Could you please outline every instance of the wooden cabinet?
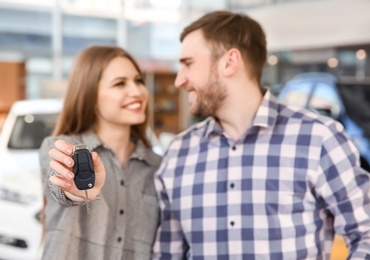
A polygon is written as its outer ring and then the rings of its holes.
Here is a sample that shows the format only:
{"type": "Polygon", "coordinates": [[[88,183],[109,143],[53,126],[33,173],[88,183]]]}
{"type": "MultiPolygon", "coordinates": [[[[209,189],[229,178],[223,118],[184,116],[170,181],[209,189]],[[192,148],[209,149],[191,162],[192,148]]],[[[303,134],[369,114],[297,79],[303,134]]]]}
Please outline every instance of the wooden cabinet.
{"type": "Polygon", "coordinates": [[[25,99],[25,62],[0,62],[0,110],[3,111],[8,111],[13,102],[17,100],[25,99]]]}
{"type": "Polygon", "coordinates": [[[21,100],[26,98],[25,90],[25,78],[26,74],[25,69],[25,62],[12,62],[0,61],[0,129],[2,128],[3,122],[11,106],[16,100],[21,100]]]}
{"type": "Polygon", "coordinates": [[[154,131],[158,134],[164,132],[179,133],[180,129],[180,100],[179,90],[174,87],[174,82],[176,77],[176,73],[164,72],[159,73],[154,73],[153,85],[153,121],[154,131]]]}

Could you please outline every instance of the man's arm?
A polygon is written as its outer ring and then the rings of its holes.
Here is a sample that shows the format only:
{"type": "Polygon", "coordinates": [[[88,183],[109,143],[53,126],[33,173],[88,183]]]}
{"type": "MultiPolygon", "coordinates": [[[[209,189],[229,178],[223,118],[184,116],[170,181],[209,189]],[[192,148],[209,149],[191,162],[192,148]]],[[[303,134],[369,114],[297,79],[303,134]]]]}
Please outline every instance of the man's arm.
{"type": "Polygon", "coordinates": [[[345,237],[350,253],[350,259],[370,259],[370,174],[362,169],[359,164],[359,155],[357,150],[353,144],[344,133],[341,125],[335,122],[328,126],[328,130],[324,137],[320,161],[320,171],[324,173],[319,176],[316,183],[316,190],[325,202],[327,208],[334,217],[334,226],[335,232],[345,237]]]}
{"type": "MultiPolygon", "coordinates": [[[[163,260],[170,259],[185,259],[186,252],[188,251],[188,246],[185,240],[181,225],[178,219],[172,210],[171,204],[162,178],[161,174],[157,174],[155,180],[155,184],[159,200],[161,212],[159,229],[158,228],[155,242],[153,248],[153,259],[159,259],[163,260]]],[[[164,167],[164,163],[162,163],[162,168],[161,166],[158,172],[161,172],[164,167]]]]}

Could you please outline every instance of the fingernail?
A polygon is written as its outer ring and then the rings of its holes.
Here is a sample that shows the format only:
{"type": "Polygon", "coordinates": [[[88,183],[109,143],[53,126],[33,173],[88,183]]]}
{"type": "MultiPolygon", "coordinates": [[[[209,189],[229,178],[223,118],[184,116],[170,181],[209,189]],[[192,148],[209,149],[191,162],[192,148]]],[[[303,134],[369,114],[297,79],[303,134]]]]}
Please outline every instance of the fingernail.
{"type": "Polygon", "coordinates": [[[72,166],[72,162],[74,161],[71,160],[67,160],[67,164],[68,166],[72,166]]]}
{"type": "Polygon", "coordinates": [[[74,176],[70,173],[67,173],[67,178],[71,180],[71,178],[72,180],[74,176]]]}

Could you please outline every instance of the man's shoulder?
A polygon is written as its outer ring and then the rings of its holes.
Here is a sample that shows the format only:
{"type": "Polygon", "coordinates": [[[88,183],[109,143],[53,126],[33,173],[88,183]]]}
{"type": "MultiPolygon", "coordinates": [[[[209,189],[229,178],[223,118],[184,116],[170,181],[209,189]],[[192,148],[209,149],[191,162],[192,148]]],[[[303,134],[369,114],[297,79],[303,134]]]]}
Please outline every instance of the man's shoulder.
{"type": "Polygon", "coordinates": [[[185,130],[176,135],[172,140],[168,147],[167,151],[165,155],[167,157],[172,154],[176,153],[181,149],[190,145],[185,143],[197,141],[200,141],[203,137],[204,135],[208,125],[211,118],[207,118],[202,121],[194,124],[189,127],[185,130]]]}
{"type": "Polygon", "coordinates": [[[279,110],[278,115],[279,121],[284,122],[290,123],[311,124],[315,124],[319,125],[328,126],[338,123],[337,121],[330,117],[322,115],[317,112],[316,111],[307,109],[300,106],[287,105],[279,103],[279,110]]]}
{"type": "Polygon", "coordinates": [[[205,132],[206,128],[209,123],[209,121],[212,119],[209,117],[199,122],[192,125],[183,131],[176,135],[176,136],[174,139],[174,141],[181,141],[192,137],[199,136],[203,136],[205,132]]]}

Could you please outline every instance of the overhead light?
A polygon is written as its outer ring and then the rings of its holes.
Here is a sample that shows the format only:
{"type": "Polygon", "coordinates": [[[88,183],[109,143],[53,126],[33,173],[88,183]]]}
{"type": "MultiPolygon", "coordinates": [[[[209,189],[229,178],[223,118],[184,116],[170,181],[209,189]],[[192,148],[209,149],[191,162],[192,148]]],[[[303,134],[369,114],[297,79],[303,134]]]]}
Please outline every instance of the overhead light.
{"type": "Polygon", "coordinates": [[[327,62],[327,65],[331,68],[336,68],[338,66],[339,62],[337,58],[329,58],[327,62]]]}
{"type": "Polygon", "coordinates": [[[364,49],[360,49],[356,52],[356,56],[358,60],[362,60],[366,59],[366,51],[364,49]]]}
{"type": "Polygon", "coordinates": [[[272,66],[276,65],[278,62],[278,57],[275,55],[270,55],[268,58],[268,64],[272,66]]]}

